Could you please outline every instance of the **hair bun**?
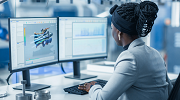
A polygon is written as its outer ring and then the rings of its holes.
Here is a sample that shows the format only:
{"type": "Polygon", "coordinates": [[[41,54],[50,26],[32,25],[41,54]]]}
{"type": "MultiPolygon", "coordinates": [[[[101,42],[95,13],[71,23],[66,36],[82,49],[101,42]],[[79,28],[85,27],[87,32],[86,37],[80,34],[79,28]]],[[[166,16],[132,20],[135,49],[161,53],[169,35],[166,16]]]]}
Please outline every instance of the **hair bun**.
{"type": "Polygon", "coordinates": [[[112,15],[115,10],[118,6],[116,3],[110,10],[109,13],[112,15]]]}
{"type": "Polygon", "coordinates": [[[142,9],[146,6],[148,5],[155,8],[157,11],[159,10],[157,5],[153,2],[149,1],[144,1],[140,3],[140,8],[142,9]]]}
{"type": "Polygon", "coordinates": [[[154,2],[148,1],[143,1],[145,2],[141,2],[139,6],[137,6],[135,12],[136,10],[135,14],[138,18],[137,22],[136,29],[139,35],[139,36],[144,37],[147,35],[148,35],[148,34],[151,30],[155,20],[157,17],[158,7],[154,2]]]}

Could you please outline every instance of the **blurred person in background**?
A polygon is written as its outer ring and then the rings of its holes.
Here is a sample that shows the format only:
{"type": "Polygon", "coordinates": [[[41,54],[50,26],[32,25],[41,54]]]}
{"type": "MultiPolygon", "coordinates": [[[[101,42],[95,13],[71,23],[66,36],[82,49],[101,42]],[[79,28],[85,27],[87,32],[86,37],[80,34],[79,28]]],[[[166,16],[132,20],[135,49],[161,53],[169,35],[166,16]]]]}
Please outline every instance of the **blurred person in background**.
{"type": "Polygon", "coordinates": [[[8,32],[5,28],[1,27],[1,24],[0,27],[0,37],[2,40],[9,41],[9,37],[8,32]]]}
{"type": "MultiPolygon", "coordinates": [[[[0,0],[0,16],[1,20],[3,20],[5,22],[9,16],[10,17],[11,17],[11,13],[10,9],[9,2],[6,1],[8,0],[0,0]]],[[[7,23],[6,22],[4,26],[4,22],[3,24],[1,21],[0,28],[0,39],[5,41],[9,41],[9,35],[7,29],[4,27],[7,23]]],[[[5,83],[3,79],[1,77],[0,79],[0,85],[4,85],[5,83]]],[[[4,61],[3,53],[5,55],[9,55],[7,53],[1,52],[1,56],[0,57],[3,58],[4,61]]],[[[0,69],[3,65],[4,67],[4,64],[1,65],[2,62],[0,60],[0,69]]],[[[0,44],[2,44],[1,41],[0,44]]]]}
{"type": "MultiPolygon", "coordinates": [[[[2,40],[9,41],[9,37],[8,32],[5,28],[1,27],[1,24],[0,27],[0,37],[2,40]]],[[[5,81],[4,83],[3,79],[0,78],[0,84],[5,84],[5,81]]]]}
{"type": "Polygon", "coordinates": [[[0,0],[0,19],[1,17],[0,22],[1,20],[0,24],[1,22],[0,27],[0,39],[7,41],[9,40],[9,37],[7,29],[5,28],[7,24],[7,19],[10,17],[12,17],[12,11],[14,10],[11,10],[10,5],[11,5],[10,1],[6,0],[0,0]]]}

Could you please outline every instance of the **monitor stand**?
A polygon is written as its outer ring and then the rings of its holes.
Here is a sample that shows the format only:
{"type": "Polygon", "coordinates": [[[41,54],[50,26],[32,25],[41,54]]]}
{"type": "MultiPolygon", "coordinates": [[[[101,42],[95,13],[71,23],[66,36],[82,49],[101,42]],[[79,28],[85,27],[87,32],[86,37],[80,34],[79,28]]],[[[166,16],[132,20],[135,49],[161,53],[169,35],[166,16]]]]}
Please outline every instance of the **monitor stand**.
{"type": "Polygon", "coordinates": [[[93,78],[97,77],[98,76],[84,74],[80,74],[80,61],[74,61],[73,64],[73,75],[65,76],[65,78],[75,79],[82,80],[93,78]]]}
{"type": "MultiPolygon", "coordinates": [[[[47,88],[51,87],[49,86],[51,85],[46,85],[40,84],[30,83],[30,75],[29,70],[24,70],[26,71],[22,71],[23,80],[26,80],[27,81],[26,88],[25,90],[28,91],[34,91],[41,90],[47,88]]],[[[13,89],[18,90],[22,90],[22,85],[14,87],[13,88],[13,89]]]]}

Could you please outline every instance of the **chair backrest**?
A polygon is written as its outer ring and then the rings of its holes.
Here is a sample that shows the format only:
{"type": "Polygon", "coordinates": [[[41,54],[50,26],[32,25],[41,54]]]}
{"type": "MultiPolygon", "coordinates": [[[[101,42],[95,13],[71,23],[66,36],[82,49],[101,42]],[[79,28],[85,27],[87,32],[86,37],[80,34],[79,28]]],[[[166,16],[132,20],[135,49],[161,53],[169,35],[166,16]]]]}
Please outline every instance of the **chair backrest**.
{"type": "Polygon", "coordinates": [[[178,93],[180,90],[180,72],[179,75],[177,79],[176,80],[175,85],[174,85],[172,90],[168,98],[168,100],[177,100],[178,93]]]}

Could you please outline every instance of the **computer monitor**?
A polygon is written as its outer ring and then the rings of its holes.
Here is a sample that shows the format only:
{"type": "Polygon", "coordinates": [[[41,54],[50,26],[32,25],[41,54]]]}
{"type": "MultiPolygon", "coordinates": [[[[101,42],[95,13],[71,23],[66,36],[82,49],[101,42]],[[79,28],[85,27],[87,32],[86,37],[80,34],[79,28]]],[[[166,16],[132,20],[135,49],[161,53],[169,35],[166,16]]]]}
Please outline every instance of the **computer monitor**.
{"type": "Polygon", "coordinates": [[[91,59],[98,58],[107,58],[107,18],[87,17],[59,17],[59,62],[72,61],[73,61],[73,68],[74,74],[75,75],[65,76],[66,78],[85,79],[96,77],[98,76],[84,75],[86,74],[80,74],[80,62],[78,61],[91,59]]]}
{"type": "MultiPolygon", "coordinates": [[[[39,90],[45,88],[50,87],[50,85],[46,85],[30,83],[30,78],[29,69],[41,67],[46,65],[53,64],[58,62],[58,39],[57,18],[9,18],[8,23],[9,21],[9,26],[10,40],[9,44],[10,52],[10,65],[9,69],[11,73],[15,72],[22,71],[23,79],[27,81],[26,88],[26,90],[32,91],[39,90]]],[[[22,86],[16,86],[18,87],[14,87],[14,89],[22,89],[22,86]]]]}

